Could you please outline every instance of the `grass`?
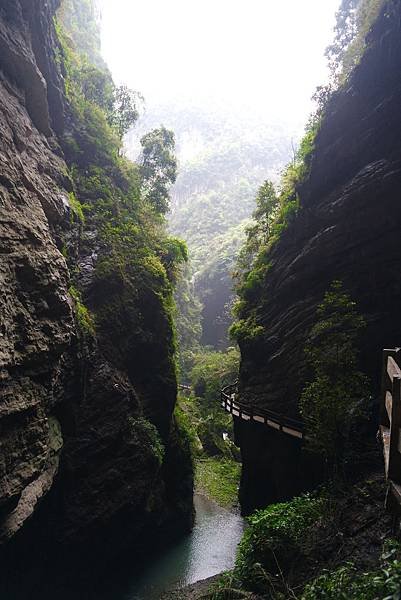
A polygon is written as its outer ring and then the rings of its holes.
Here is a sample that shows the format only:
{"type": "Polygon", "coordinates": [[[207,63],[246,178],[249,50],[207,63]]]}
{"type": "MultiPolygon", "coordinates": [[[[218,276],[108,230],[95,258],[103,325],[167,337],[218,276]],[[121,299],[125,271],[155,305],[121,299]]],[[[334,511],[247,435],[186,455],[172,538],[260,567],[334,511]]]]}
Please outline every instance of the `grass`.
{"type": "Polygon", "coordinates": [[[241,468],[240,464],[233,460],[225,458],[210,457],[197,460],[196,465],[196,489],[218,503],[221,507],[231,508],[237,505],[238,499],[238,490],[241,468]]]}

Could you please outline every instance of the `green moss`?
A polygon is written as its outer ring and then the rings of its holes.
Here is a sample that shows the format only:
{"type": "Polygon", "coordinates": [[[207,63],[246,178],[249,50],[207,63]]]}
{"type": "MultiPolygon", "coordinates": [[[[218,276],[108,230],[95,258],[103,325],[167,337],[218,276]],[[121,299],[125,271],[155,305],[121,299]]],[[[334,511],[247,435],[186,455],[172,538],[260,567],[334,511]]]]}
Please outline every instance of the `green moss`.
{"type": "Polygon", "coordinates": [[[160,467],[163,462],[165,454],[165,448],[157,429],[151,422],[144,418],[136,418],[130,417],[128,421],[131,432],[135,439],[143,448],[151,451],[160,467]]]}
{"type": "Polygon", "coordinates": [[[68,257],[68,249],[66,243],[64,242],[61,249],[61,253],[66,260],[68,257]]]}
{"type": "Polygon", "coordinates": [[[257,325],[253,317],[249,317],[248,319],[241,319],[233,323],[229,330],[230,336],[234,339],[239,342],[256,342],[262,339],[264,334],[264,329],[261,325],[257,325]]]}
{"type": "Polygon", "coordinates": [[[196,486],[198,490],[217,502],[220,505],[224,507],[232,507],[236,505],[238,501],[238,489],[240,477],[241,465],[236,461],[225,458],[220,458],[208,457],[210,458],[198,459],[196,463],[196,486]]]}
{"type": "Polygon", "coordinates": [[[79,291],[73,286],[69,287],[69,295],[73,298],[74,302],[75,312],[77,322],[83,334],[93,336],[95,335],[95,326],[93,318],[90,313],[87,307],[83,304],[81,295],[79,291]]]}
{"type": "Polygon", "coordinates": [[[83,209],[83,206],[77,198],[74,192],[69,192],[69,203],[71,211],[71,223],[75,223],[74,222],[77,218],[80,223],[84,224],[85,220],[83,209]]]}
{"type": "Polygon", "coordinates": [[[174,414],[177,425],[182,435],[186,437],[190,446],[192,456],[196,456],[200,455],[202,451],[202,446],[197,431],[196,425],[200,418],[200,416],[197,410],[194,402],[185,398],[179,397],[175,407],[174,414]]]}

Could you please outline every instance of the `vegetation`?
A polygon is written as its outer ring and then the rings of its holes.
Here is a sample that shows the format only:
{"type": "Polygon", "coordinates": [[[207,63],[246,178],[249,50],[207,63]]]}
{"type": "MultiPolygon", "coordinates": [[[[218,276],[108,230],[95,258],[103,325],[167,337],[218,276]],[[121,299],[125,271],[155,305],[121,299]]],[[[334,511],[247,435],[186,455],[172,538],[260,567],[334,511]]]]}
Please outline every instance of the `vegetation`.
{"type": "Polygon", "coordinates": [[[136,442],[138,444],[142,447],[150,450],[160,466],[162,465],[165,454],[165,448],[157,429],[151,422],[144,418],[135,419],[129,416],[128,423],[129,421],[129,426],[136,442]]]}
{"type": "Polygon", "coordinates": [[[300,409],[309,437],[309,444],[312,450],[322,456],[331,472],[340,470],[346,461],[352,459],[352,448],[355,443],[356,434],[355,429],[356,420],[367,414],[367,401],[369,397],[369,383],[366,376],[357,369],[358,358],[357,341],[365,325],[363,318],[357,313],[355,304],[345,292],[340,281],[334,281],[317,310],[317,320],[310,333],[305,353],[314,375],[313,380],[304,387],[300,403],[300,409]]]}
{"type": "Polygon", "coordinates": [[[208,351],[200,352],[194,359],[194,365],[191,372],[191,383],[196,396],[202,398],[205,404],[208,408],[213,409],[216,404],[216,400],[219,396],[221,388],[235,381],[238,375],[239,359],[239,351],[235,348],[229,348],[226,352],[212,351],[208,351]]]}
{"type": "MultiPolygon", "coordinates": [[[[141,97],[125,87],[116,87],[101,59],[96,60],[98,45],[95,39],[82,46],[82,31],[86,17],[93,23],[93,1],[66,0],[61,6],[56,27],[59,39],[58,62],[64,77],[68,126],[62,142],[73,190],[70,194],[71,226],[63,242],[63,250],[72,272],[72,289],[78,322],[85,331],[94,335],[105,357],[113,364],[125,370],[130,378],[141,390],[141,395],[156,395],[167,388],[173,393],[176,379],[173,290],[179,272],[187,258],[186,246],[179,239],[167,237],[165,218],[148,196],[141,165],[135,164],[121,155],[123,136],[138,118],[141,97]],[[77,255],[81,257],[91,256],[93,267],[90,278],[77,267],[77,255]],[[156,373],[151,382],[144,380],[144,372],[153,366],[156,373]],[[137,355],[135,361],[131,360],[134,348],[137,355]]],[[[152,445],[155,456],[162,460],[162,453],[152,428],[144,422],[138,426],[152,445]]],[[[169,161],[173,160],[173,145],[169,144],[169,161]]]]}
{"type": "Polygon", "coordinates": [[[72,285],[69,289],[69,293],[74,301],[75,313],[78,325],[79,325],[81,332],[84,336],[88,335],[93,337],[95,334],[95,325],[94,320],[87,307],[83,304],[81,295],[79,291],[72,285]]]}
{"type": "Polygon", "coordinates": [[[382,477],[377,476],[372,479],[360,480],[354,485],[345,484],[338,487],[331,487],[295,498],[290,501],[270,506],[255,513],[249,519],[240,544],[234,569],[220,577],[210,592],[210,598],[217,600],[240,598],[252,598],[255,593],[260,597],[275,600],[379,600],[398,598],[400,592],[401,544],[390,539],[383,544],[383,533],[390,521],[383,507],[384,490],[382,477]]]}
{"type": "Polygon", "coordinates": [[[256,207],[252,215],[253,222],[246,229],[246,240],[239,254],[236,273],[237,291],[240,301],[236,306],[235,312],[237,320],[231,330],[232,337],[239,341],[248,340],[252,342],[263,333],[258,323],[254,307],[271,264],[271,249],[302,208],[298,192],[302,184],[308,177],[314,152],[315,140],[329,100],[337,88],[344,83],[359,60],[366,46],[366,35],[383,4],[383,0],[343,0],[338,11],[334,43],[326,49],[332,75],[331,85],[318,88],[315,95],[317,110],[311,117],[306,127],[305,134],[292,160],[283,171],[279,186],[275,186],[269,179],[260,187],[256,197],[256,207]]]}
{"type": "Polygon", "coordinates": [[[330,67],[332,80],[331,85],[335,87],[342,84],[349,76],[353,69],[359,61],[366,47],[366,37],[372,24],[377,16],[384,3],[384,0],[342,0],[336,16],[335,37],[333,43],[327,48],[326,53],[330,67]]]}
{"type": "Polygon", "coordinates": [[[241,467],[239,462],[226,458],[220,458],[208,457],[199,459],[196,464],[196,484],[198,491],[203,492],[209,497],[216,501],[221,506],[230,508],[234,506],[238,503],[238,489],[241,467]]]}
{"type": "Polygon", "coordinates": [[[194,357],[194,364],[191,375],[191,392],[189,396],[180,398],[177,410],[181,421],[185,422],[187,428],[190,432],[194,453],[198,457],[213,456],[238,459],[238,451],[232,441],[232,418],[221,409],[219,401],[221,387],[233,382],[237,378],[239,357],[237,349],[232,348],[225,352],[203,351],[194,357]]]}
{"type": "Polygon", "coordinates": [[[175,141],[174,134],[164,127],[152,131],[141,138],[142,151],[141,158],[141,171],[142,179],[146,196],[158,213],[165,214],[169,209],[169,187],[176,181],[177,173],[177,162],[175,156],[175,141]]]}
{"type": "Polygon", "coordinates": [[[93,0],[63,0],[59,9],[58,18],[71,38],[75,46],[86,59],[94,65],[102,69],[107,68],[101,57],[100,48],[101,44],[98,24],[99,20],[99,15],[93,0]]]}
{"type": "Polygon", "coordinates": [[[180,396],[175,412],[177,420],[185,431],[191,446],[193,455],[196,459],[196,481],[198,489],[221,505],[227,507],[234,506],[237,502],[237,496],[240,474],[239,451],[233,443],[233,428],[231,416],[223,411],[219,405],[220,388],[234,381],[237,377],[239,356],[236,349],[232,348],[224,352],[209,351],[204,350],[193,357],[193,366],[191,376],[191,392],[188,397],[180,396]]]}
{"type": "Polygon", "coordinates": [[[295,557],[300,560],[303,553],[308,551],[309,546],[314,541],[306,534],[311,527],[328,518],[329,512],[329,506],[325,496],[304,495],[296,498],[289,502],[271,505],[267,509],[256,511],[248,520],[248,525],[239,546],[234,570],[222,578],[213,589],[212,596],[213,600],[235,597],[235,589],[239,592],[243,590],[266,594],[272,598],[285,598],[285,595],[280,595],[285,587],[285,575],[295,557]]]}
{"type": "Polygon", "coordinates": [[[71,220],[72,224],[76,218],[82,224],[84,223],[85,219],[82,205],[77,198],[74,192],[70,192],[69,195],[69,203],[71,211],[71,220]]]}
{"type": "MultiPolygon", "coordinates": [[[[175,130],[180,169],[172,194],[169,222],[172,232],[179,237],[185,239],[190,249],[190,263],[185,273],[185,282],[179,283],[176,296],[179,313],[178,330],[180,345],[181,376],[188,381],[192,357],[199,349],[199,343],[223,351],[229,344],[227,332],[232,320],[231,307],[234,293],[231,274],[235,267],[235,260],[245,236],[244,230],[252,211],[253,198],[259,183],[269,173],[273,174],[288,159],[290,134],[278,126],[273,129],[245,118],[239,122],[226,112],[214,113],[192,107],[184,111],[173,105],[158,107],[139,121],[139,130],[157,127],[161,121],[175,130]]],[[[128,143],[133,155],[141,153],[138,142],[140,135],[134,131],[128,137],[128,143]]]]}
{"type": "Polygon", "coordinates": [[[360,572],[351,561],[333,571],[324,570],[323,574],[307,585],[300,600],[375,600],[379,599],[388,600],[399,598],[401,594],[401,548],[400,543],[394,540],[388,540],[385,544],[379,569],[365,572],[360,572]]]}

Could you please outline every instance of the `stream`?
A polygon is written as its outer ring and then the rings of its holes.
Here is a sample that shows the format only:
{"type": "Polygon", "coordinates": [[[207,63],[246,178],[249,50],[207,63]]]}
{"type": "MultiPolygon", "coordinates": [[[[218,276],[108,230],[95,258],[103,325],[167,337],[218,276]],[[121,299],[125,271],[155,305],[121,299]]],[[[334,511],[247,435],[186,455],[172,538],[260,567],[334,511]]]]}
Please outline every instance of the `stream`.
{"type": "Polygon", "coordinates": [[[196,493],[194,500],[196,511],[196,519],[193,531],[174,545],[168,548],[154,560],[132,584],[130,588],[121,596],[121,600],[159,600],[163,592],[187,585],[212,576],[233,567],[237,545],[241,538],[244,526],[243,519],[238,515],[220,507],[215,503],[196,493]]]}
{"type": "Polygon", "coordinates": [[[194,501],[196,512],[195,524],[191,533],[160,551],[146,562],[139,571],[134,569],[136,563],[127,556],[123,563],[97,574],[96,580],[83,580],[66,568],[61,577],[59,571],[45,573],[27,569],[24,577],[14,580],[4,595],[0,589],[0,597],[9,600],[44,600],[45,598],[61,600],[160,600],[163,593],[210,577],[233,567],[235,558],[237,545],[241,538],[245,522],[239,515],[222,508],[202,495],[195,494],[194,501]]]}

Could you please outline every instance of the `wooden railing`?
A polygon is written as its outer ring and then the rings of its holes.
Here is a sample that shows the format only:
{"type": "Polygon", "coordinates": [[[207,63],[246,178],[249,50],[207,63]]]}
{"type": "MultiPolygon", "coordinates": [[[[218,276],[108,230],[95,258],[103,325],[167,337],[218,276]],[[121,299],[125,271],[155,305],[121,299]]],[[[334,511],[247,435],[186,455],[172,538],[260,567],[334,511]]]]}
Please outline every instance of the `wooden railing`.
{"type": "Polygon", "coordinates": [[[227,386],[221,390],[221,404],[224,409],[235,417],[239,418],[246,421],[252,421],[257,422],[283,433],[302,440],[305,436],[303,423],[299,421],[269,410],[256,409],[251,405],[240,402],[236,399],[237,393],[237,382],[227,386]]]}
{"type": "Polygon", "coordinates": [[[386,479],[389,483],[389,494],[396,500],[398,504],[401,504],[401,370],[400,366],[401,360],[401,348],[395,349],[384,349],[383,354],[382,383],[381,398],[381,418],[380,429],[383,446],[386,479]]]}

